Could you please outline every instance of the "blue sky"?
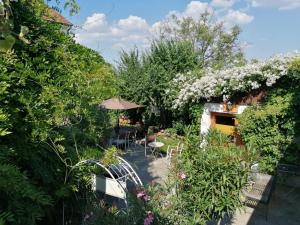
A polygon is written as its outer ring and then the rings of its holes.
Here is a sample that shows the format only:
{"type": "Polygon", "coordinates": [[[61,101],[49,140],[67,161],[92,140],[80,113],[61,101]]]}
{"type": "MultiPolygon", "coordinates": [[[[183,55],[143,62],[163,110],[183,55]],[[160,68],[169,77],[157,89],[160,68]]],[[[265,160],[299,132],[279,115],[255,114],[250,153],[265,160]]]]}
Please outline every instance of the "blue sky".
{"type": "Polygon", "coordinates": [[[121,49],[128,50],[136,46],[142,49],[146,49],[149,45],[149,40],[154,36],[162,21],[166,19],[170,13],[175,13],[179,16],[189,16],[196,18],[203,11],[208,10],[213,13],[217,21],[224,21],[227,27],[237,24],[241,27],[243,31],[240,37],[240,42],[248,59],[254,58],[263,59],[272,56],[273,54],[291,52],[300,49],[300,0],[204,0],[199,1],[177,0],[78,0],[81,10],[77,15],[70,17],[67,12],[62,12],[75,26],[76,40],[82,44],[98,51],[104,56],[107,61],[114,64],[118,60],[121,49]]]}

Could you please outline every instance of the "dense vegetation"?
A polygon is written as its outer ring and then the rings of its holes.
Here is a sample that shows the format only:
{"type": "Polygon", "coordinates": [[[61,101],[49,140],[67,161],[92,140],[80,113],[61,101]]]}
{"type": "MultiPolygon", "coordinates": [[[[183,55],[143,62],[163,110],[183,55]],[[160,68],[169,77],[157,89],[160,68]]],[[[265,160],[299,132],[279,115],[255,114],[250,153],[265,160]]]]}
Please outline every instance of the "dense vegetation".
{"type": "Polygon", "coordinates": [[[121,95],[128,99],[138,102],[146,106],[145,121],[158,123],[162,127],[170,127],[175,125],[180,126],[190,124],[199,118],[199,114],[195,119],[195,112],[200,110],[194,104],[186,106],[179,111],[173,109],[173,100],[172,89],[175,88],[172,81],[178,73],[187,73],[194,70],[188,76],[192,76],[197,72],[201,71],[208,67],[221,68],[232,65],[240,65],[244,63],[243,55],[240,50],[238,43],[238,39],[240,31],[238,27],[233,27],[230,32],[226,31],[221,23],[216,23],[211,15],[204,13],[199,20],[194,20],[190,18],[185,18],[179,19],[174,16],[172,20],[165,23],[161,31],[160,38],[153,41],[151,47],[147,52],[141,53],[136,49],[128,53],[122,51],[117,72],[118,77],[121,81],[120,90],[121,95]]]}
{"type": "Polygon", "coordinates": [[[177,224],[188,225],[205,224],[209,221],[217,221],[225,216],[229,216],[233,214],[237,208],[241,207],[243,203],[242,190],[248,183],[248,174],[252,160],[254,155],[252,150],[238,147],[233,144],[228,144],[229,140],[228,137],[212,129],[207,138],[208,144],[204,147],[199,147],[199,136],[187,135],[186,145],[183,156],[178,156],[177,163],[173,164],[166,185],[162,186],[157,184],[151,185],[146,189],[137,192],[137,196],[132,196],[130,203],[131,207],[125,215],[113,207],[106,209],[104,205],[100,206],[96,206],[87,212],[88,218],[84,223],[88,225],[93,225],[108,224],[122,224],[126,225],[137,224],[150,224],[157,225],[161,224],[172,225],[177,224]],[[147,223],[146,219],[150,217],[154,219],[151,223],[147,223]],[[139,197],[141,193],[147,198],[139,197]],[[93,212],[93,216],[89,216],[91,212],[93,212]]]}
{"type": "Polygon", "coordinates": [[[300,88],[299,77],[300,61],[296,59],[290,66],[288,76],[281,79],[276,86],[269,90],[267,97],[262,105],[256,105],[249,108],[239,117],[240,124],[239,129],[245,143],[250,144],[258,150],[261,158],[259,160],[260,166],[263,172],[274,173],[279,162],[291,164],[300,164],[300,145],[299,141],[300,133],[299,125],[300,121],[299,117],[300,109],[300,88]]]}
{"type": "MultiPolygon", "coordinates": [[[[241,191],[247,184],[249,168],[253,161],[258,159],[262,170],[273,174],[277,164],[281,162],[296,164],[300,163],[299,127],[300,99],[300,60],[290,61],[284,58],[246,65],[238,41],[240,30],[236,26],[229,32],[220,24],[211,22],[211,16],[205,12],[198,21],[189,18],[174,18],[165,23],[159,38],[153,41],[149,50],[142,53],[136,49],[130,52],[123,52],[115,75],[111,68],[98,53],[75,43],[65,26],[43,20],[45,5],[42,0],[23,0],[15,1],[3,0],[7,9],[5,20],[0,21],[0,133],[0,224],[141,224],[147,221],[151,224],[200,224],[232,214],[242,204],[241,191]],[[102,159],[104,163],[110,164],[118,151],[114,148],[105,155],[101,147],[106,140],[110,130],[110,116],[97,105],[105,99],[114,96],[118,91],[122,97],[145,105],[146,124],[166,128],[165,133],[186,135],[184,154],[174,161],[166,187],[152,186],[145,190],[137,190],[137,196],[132,196],[129,210],[124,212],[90,197],[89,175],[92,168],[81,167],[74,170],[74,165],[83,159],[90,158],[102,159]],[[240,94],[259,88],[266,90],[268,95],[263,103],[249,107],[239,118],[239,131],[247,147],[238,147],[230,143],[227,137],[212,130],[206,137],[206,145],[200,145],[199,134],[200,118],[206,98],[230,98],[230,94],[240,94]],[[178,96],[182,96],[177,102],[179,107],[173,107],[178,96]]],[[[165,144],[176,145],[177,139],[159,137],[165,144]]],[[[71,5],[71,12],[78,10],[74,0],[68,0],[65,5],[71,5]]]]}
{"type": "Polygon", "coordinates": [[[23,0],[10,3],[13,16],[13,32],[18,33],[21,25],[27,27],[29,31],[27,35],[28,43],[18,39],[12,49],[0,54],[0,118],[1,122],[0,133],[1,137],[0,144],[0,218],[1,224],[35,224],[40,220],[42,224],[56,224],[64,218],[70,219],[78,213],[78,204],[71,204],[77,199],[81,199],[85,189],[86,177],[77,173],[69,174],[71,166],[83,158],[101,151],[99,147],[104,140],[109,124],[109,119],[105,113],[96,107],[104,99],[111,97],[115,92],[115,79],[111,69],[97,53],[75,43],[70,35],[58,24],[47,22],[42,19],[45,8],[43,1],[31,1],[23,0]]]}

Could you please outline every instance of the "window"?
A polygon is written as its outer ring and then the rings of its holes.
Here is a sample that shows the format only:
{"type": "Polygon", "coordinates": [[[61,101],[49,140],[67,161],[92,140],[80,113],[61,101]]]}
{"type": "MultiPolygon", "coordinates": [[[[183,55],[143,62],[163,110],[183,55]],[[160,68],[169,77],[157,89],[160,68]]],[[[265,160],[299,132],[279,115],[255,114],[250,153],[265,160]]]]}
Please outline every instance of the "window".
{"type": "Polygon", "coordinates": [[[219,124],[230,126],[235,126],[235,121],[234,117],[228,116],[226,116],[216,115],[215,120],[216,118],[216,122],[214,123],[219,124]]]}

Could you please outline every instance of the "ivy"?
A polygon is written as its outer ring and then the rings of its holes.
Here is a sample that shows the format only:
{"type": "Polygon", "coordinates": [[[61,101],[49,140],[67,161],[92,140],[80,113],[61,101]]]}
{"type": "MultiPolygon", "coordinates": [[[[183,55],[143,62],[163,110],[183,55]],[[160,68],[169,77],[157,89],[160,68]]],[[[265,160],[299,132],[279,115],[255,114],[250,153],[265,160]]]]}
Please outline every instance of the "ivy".
{"type": "Polygon", "coordinates": [[[259,159],[261,170],[273,174],[279,162],[295,164],[300,163],[299,133],[300,135],[299,124],[300,121],[298,117],[300,111],[299,102],[299,84],[294,80],[287,82],[281,79],[281,87],[278,86],[270,92],[268,97],[263,105],[257,105],[247,108],[242,115],[238,117],[240,123],[239,126],[239,130],[245,143],[255,146],[259,151],[261,159],[259,159]]]}

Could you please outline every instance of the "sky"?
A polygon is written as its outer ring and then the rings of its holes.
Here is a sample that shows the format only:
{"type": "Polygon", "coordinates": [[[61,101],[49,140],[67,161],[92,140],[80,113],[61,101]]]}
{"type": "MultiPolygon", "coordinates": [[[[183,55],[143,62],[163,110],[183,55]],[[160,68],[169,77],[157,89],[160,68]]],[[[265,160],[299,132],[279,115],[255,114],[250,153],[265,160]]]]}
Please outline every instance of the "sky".
{"type": "Polygon", "coordinates": [[[201,0],[197,1],[179,0],[77,0],[81,8],[78,14],[74,16],[69,16],[67,12],[61,13],[74,24],[75,39],[79,43],[100,52],[109,63],[116,64],[119,58],[119,54],[122,49],[127,51],[135,47],[145,50],[149,47],[150,40],[156,35],[158,30],[161,25],[171,14],[175,14],[180,17],[188,16],[197,19],[198,16],[206,10],[212,13],[217,21],[223,21],[227,29],[236,24],[240,26],[242,31],[239,41],[247,59],[264,59],[278,53],[285,53],[300,50],[300,0],[201,0]]]}

